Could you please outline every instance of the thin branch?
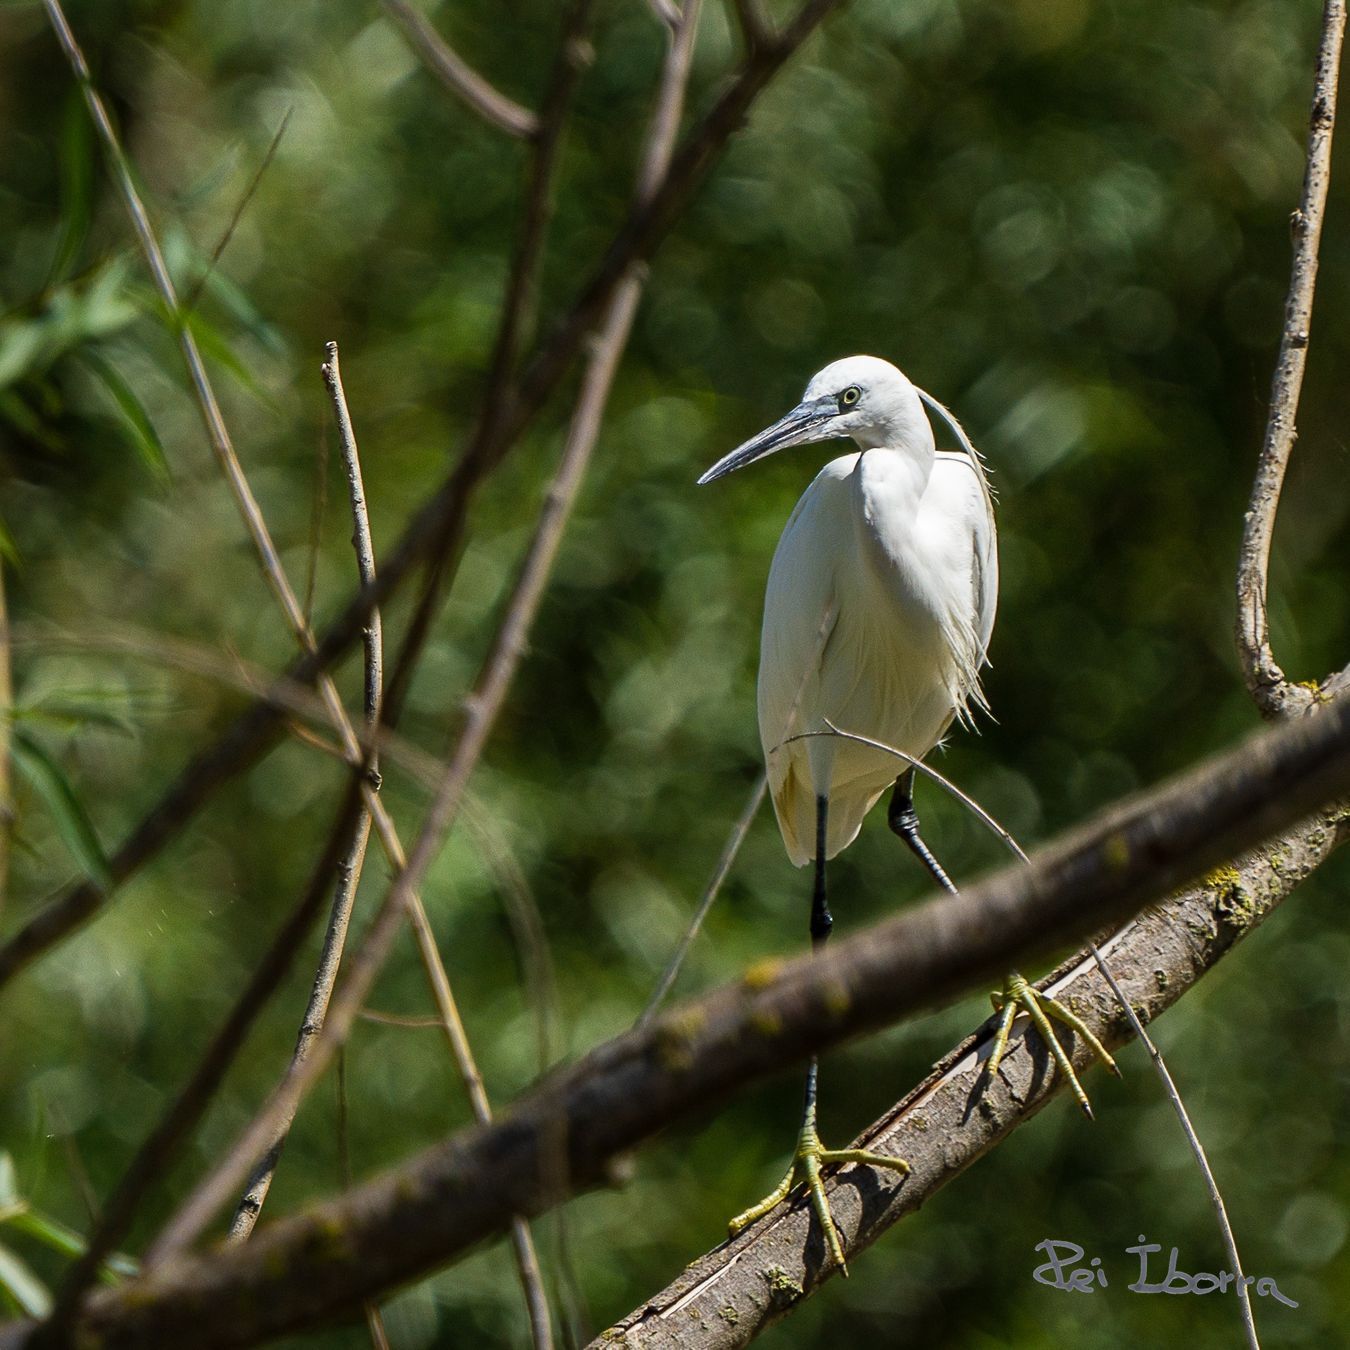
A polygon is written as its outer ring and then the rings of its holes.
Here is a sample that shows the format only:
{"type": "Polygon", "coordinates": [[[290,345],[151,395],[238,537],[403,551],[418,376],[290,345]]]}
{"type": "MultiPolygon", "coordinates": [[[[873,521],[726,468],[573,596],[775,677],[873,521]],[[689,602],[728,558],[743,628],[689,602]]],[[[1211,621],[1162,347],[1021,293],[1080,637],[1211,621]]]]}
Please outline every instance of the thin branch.
{"type": "MultiPolygon", "coordinates": [[[[935,897],[839,943],[823,956],[798,958],[668,1013],[644,1032],[630,1032],[540,1083],[494,1124],[472,1128],[312,1212],[266,1226],[248,1245],[203,1257],[183,1257],[127,1285],[89,1298],[75,1330],[105,1346],[241,1345],[323,1320],[418,1275],[507,1226],[512,1215],[536,1213],[562,1199],[550,1155],[565,1130],[568,1191],[600,1182],[611,1159],[666,1125],[801,1058],[967,990],[975,981],[1125,917],[1187,879],[1280,831],[1350,789],[1350,704],[1336,704],[1317,715],[1260,733],[1181,777],[1130,800],[957,897],[935,897]]],[[[1130,999],[1153,1017],[1260,920],[1340,843],[1350,816],[1338,809],[1307,823],[1267,856],[1244,860],[1236,880],[1224,874],[1182,897],[1182,909],[1153,910],[1107,950],[1130,999]]],[[[903,1149],[925,1165],[895,1190],[858,1189],[856,1171],[833,1178],[835,1212],[851,1245],[870,1241],[872,1217],[896,1199],[903,1208],[988,1149],[993,1139],[1048,1100],[1062,1079],[1036,1070],[1025,1043],[979,1113],[967,1111],[970,1083],[951,1081],[923,1098],[922,1121],[908,1101],[903,1149]]],[[[1074,1001],[1087,1023],[1116,1045],[1129,1033],[1104,986],[1074,1001]]],[[[783,1212],[783,1256],[806,1252],[800,1207],[783,1212]]],[[[719,1250],[724,1267],[763,1235],[757,1229],[719,1250]]],[[[22,1328],[14,1328],[7,1345],[23,1345],[22,1328]]],[[[820,1252],[802,1277],[813,1281],[820,1252]]]]}
{"type": "MultiPolygon", "coordinates": [[[[350,1151],[346,1062],[345,1052],[340,1052],[337,1057],[336,1070],[337,1120],[336,1124],[338,1145],[340,1181],[343,1189],[350,1189],[353,1183],[353,1174],[350,1151]]],[[[375,1350],[390,1350],[389,1344],[378,1304],[368,1299],[362,1307],[371,1343],[375,1350]]]]}
{"type": "Polygon", "coordinates": [[[8,890],[10,850],[14,819],[11,748],[13,724],[12,639],[4,574],[4,560],[0,557],[0,912],[3,912],[8,890]]]}
{"type": "MultiPolygon", "coordinates": [[[[743,126],[753,103],[790,57],[843,0],[806,0],[777,39],[748,52],[740,71],[678,149],[654,191],[646,199],[637,201],[567,315],[533,358],[524,375],[515,419],[523,425],[548,395],[569,365],[604,307],[634,262],[646,261],[705,178],[719,152],[731,135],[743,126]]],[[[505,429],[513,436],[517,429],[513,424],[505,429]]]]}
{"type": "Polygon", "coordinates": [[[1243,676],[1255,701],[1266,717],[1305,711],[1315,699],[1311,689],[1289,682],[1274,656],[1270,642],[1268,610],[1269,564],[1276,514],[1287,467],[1297,433],[1296,418],[1306,362],[1322,227],[1329,184],[1339,69],[1346,18],[1345,0],[1325,0],[1321,38],[1317,57],[1305,173],[1301,201],[1292,223],[1295,246],[1279,353],[1272,382],[1270,410],[1248,509],[1245,515],[1237,577],[1236,643],[1243,676]]]}
{"type": "MultiPolygon", "coordinates": [[[[1201,1171],[1236,1280],[1235,1286],[1241,1319],[1250,1350],[1260,1350],[1247,1286],[1242,1279],[1243,1274],[1235,1238],[1223,1199],[1209,1164],[1205,1151],[1162,1055],[1120,987],[1096,943],[1089,940],[1086,945],[1102,976],[1127,1019],[1134,1036],[1144,1045],[1201,1171]]],[[[928,774],[965,805],[1024,864],[1031,860],[1012,834],[976,802],[935,771],[927,770],[928,774]]],[[[916,767],[927,768],[904,752],[871,738],[839,731],[827,718],[826,724],[834,735],[874,747],[916,767]]]]}
{"type": "Polygon", "coordinates": [[[190,291],[183,305],[183,315],[191,314],[196,308],[203,290],[232,238],[245,211],[252,200],[267,170],[275,158],[292,116],[293,108],[287,108],[264,155],[234,210],[202,273],[190,291]]]}
{"type": "Polygon", "coordinates": [[[309,543],[302,608],[307,624],[312,627],[314,602],[317,582],[318,564],[327,505],[328,481],[328,444],[326,435],[321,431],[316,438],[314,469],[314,480],[311,506],[309,543]]]}
{"type": "Polygon", "coordinates": [[[44,0],[46,11],[59,42],[76,75],[134,229],[181,352],[208,437],[260,559],[265,577],[295,632],[306,631],[302,607],[287,580],[260,509],[240,465],[199,350],[179,303],[173,282],[143,204],[132,179],[130,169],[102,99],[92,83],[87,62],[69,26],[59,0],[44,0]]]}
{"type": "MultiPolygon", "coordinates": [[[[321,1031],[343,954],[355,898],[360,883],[371,827],[371,812],[364,806],[353,823],[350,839],[338,868],[338,877],[314,982],[293,1053],[293,1061],[303,1061],[315,1036],[321,1031]]],[[[340,450],[347,479],[353,524],[352,542],[361,583],[366,586],[375,580],[375,558],[356,439],[342,384],[337,343],[331,342],[326,346],[327,360],[321,368],[338,429],[340,450]]],[[[363,636],[363,709],[366,761],[358,770],[373,790],[378,784],[378,757],[369,744],[378,727],[383,687],[382,625],[378,609],[371,614],[363,636]]],[[[229,1227],[231,1241],[248,1238],[264,1203],[293,1120],[284,1120],[254,1171],[229,1227]]]]}
{"type": "Polygon", "coordinates": [[[496,822],[470,800],[466,804],[465,819],[481,856],[496,879],[516,951],[526,998],[534,1014],[538,1069],[541,1074],[550,1066],[559,1048],[561,1016],[559,1011],[556,976],[539,904],[517,859],[513,856],[496,822]]]}
{"type": "MultiPolygon", "coordinates": [[[[617,359],[617,343],[601,343],[583,386],[565,451],[504,620],[471,696],[465,701],[466,724],[404,867],[397,875],[337,991],[324,1032],[315,1041],[310,1058],[292,1070],[215,1171],[200,1184],[154,1243],[147,1261],[160,1261],[193,1241],[237,1183],[239,1173],[289,1110],[293,1110],[341,1043],[387,955],[397,923],[460,811],[468,778],[481,755],[521,653],[557,547],[570,505],[598,430],[599,402],[607,391],[617,359]]],[[[638,295],[635,283],[621,294],[622,306],[616,306],[614,336],[621,329],[625,336],[638,295]]]]}
{"type": "Polygon", "coordinates": [[[1231,1270],[1245,1337],[1250,1350],[1260,1350],[1248,1286],[1244,1276],[1234,1234],[1224,1201],[1201,1141],[1163,1057],[1134,1008],[1122,991],[1116,978],[1096,945],[1090,942],[1088,947],[1101,974],[1128,1018],[1134,1035],[1145,1047],[1199,1167],[1217,1220],[1231,1270]]]}
{"type": "Polygon", "coordinates": [[[702,895],[687,929],[635,1025],[639,1029],[648,1026],[668,994],[731,868],[747,833],[764,800],[767,790],[767,775],[761,771],[741,813],[733,825],[718,861],[702,895]]]}
{"type": "MultiPolygon", "coordinates": [[[[342,864],[318,971],[288,1074],[304,1062],[323,1028],[342,956],[373,818],[392,867],[401,871],[407,863],[395,826],[375,794],[380,779],[372,745],[379,726],[383,684],[382,629],[377,610],[371,615],[364,633],[364,709],[366,745],[361,768],[365,806],[342,864]]],[[[407,913],[450,1047],[477,1120],[491,1119],[484,1085],[424,908],[415,890],[408,898],[407,913]]],[[[377,573],[356,440],[342,384],[337,345],[329,342],[323,376],[334,407],[354,524],[353,541],[362,586],[373,585],[377,573]]],[[[547,1304],[532,1238],[524,1219],[512,1224],[512,1242],[536,1350],[550,1350],[553,1344],[547,1304]]],[[[298,1098],[288,1117],[280,1120],[270,1142],[255,1166],[229,1229],[232,1240],[249,1237],[269,1189],[299,1102],[298,1098]]]]}
{"type": "Polygon", "coordinates": [[[498,91],[454,52],[424,17],[405,0],[382,0],[383,6],[418,56],[449,90],[492,125],[516,138],[530,140],[539,134],[539,123],[534,114],[498,91]]]}
{"type": "MultiPolygon", "coordinates": [[[[102,624],[97,631],[58,629],[45,624],[25,623],[11,629],[11,643],[17,648],[32,647],[47,651],[70,651],[124,657],[155,664],[194,677],[209,680],[246,695],[264,696],[289,716],[292,734],[299,734],[299,719],[328,725],[326,709],[313,689],[282,679],[276,680],[266,671],[222,650],[192,641],[165,636],[126,625],[102,624]]],[[[415,781],[433,790],[438,779],[442,761],[382,726],[374,744],[380,756],[402,769],[415,781]]],[[[352,768],[358,762],[333,741],[314,735],[308,742],[352,768]]]]}
{"type": "Polygon", "coordinates": [[[671,0],[647,0],[648,6],[657,20],[669,28],[673,30],[679,26],[681,15],[679,7],[671,0]]]}
{"type": "Polygon", "coordinates": [[[428,1016],[415,1016],[390,1013],[363,1007],[358,1014],[359,1019],[377,1024],[405,1029],[426,1030],[441,1030],[443,1025],[440,1018],[428,1016]]]}
{"type": "Polygon", "coordinates": [[[771,43],[774,39],[772,28],[757,0],[730,0],[746,51],[771,43]]]}

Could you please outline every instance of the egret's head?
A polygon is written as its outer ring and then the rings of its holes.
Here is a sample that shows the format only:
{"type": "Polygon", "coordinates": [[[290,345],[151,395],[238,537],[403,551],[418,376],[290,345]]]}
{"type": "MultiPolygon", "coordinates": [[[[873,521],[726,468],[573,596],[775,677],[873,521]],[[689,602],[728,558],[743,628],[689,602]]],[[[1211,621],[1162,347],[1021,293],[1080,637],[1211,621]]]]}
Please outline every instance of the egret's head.
{"type": "Polygon", "coordinates": [[[899,449],[910,449],[931,454],[934,444],[931,430],[915,387],[895,366],[874,356],[854,356],[829,364],[810,380],[801,403],[784,417],[721,459],[698,479],[703,485],[785,447],[850,436],[864,449],[883,446],[899,449]]]}

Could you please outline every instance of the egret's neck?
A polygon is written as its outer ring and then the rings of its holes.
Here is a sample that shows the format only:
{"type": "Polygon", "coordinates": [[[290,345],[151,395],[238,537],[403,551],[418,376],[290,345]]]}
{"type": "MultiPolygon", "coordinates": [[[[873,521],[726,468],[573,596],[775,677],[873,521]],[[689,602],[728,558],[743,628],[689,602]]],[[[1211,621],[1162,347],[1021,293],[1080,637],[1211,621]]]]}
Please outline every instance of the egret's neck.
{"type": "Polygon", "coordinates": [[[895,432],[854,436],[862,452],[859,466],[865,476],[872,478],[884,477],[892,486],[891,491],[900,493],[916,505],[926,488],[935,463],[935,443],[931,431],[925,419],[921,427],[902,435],[895,432]]]}

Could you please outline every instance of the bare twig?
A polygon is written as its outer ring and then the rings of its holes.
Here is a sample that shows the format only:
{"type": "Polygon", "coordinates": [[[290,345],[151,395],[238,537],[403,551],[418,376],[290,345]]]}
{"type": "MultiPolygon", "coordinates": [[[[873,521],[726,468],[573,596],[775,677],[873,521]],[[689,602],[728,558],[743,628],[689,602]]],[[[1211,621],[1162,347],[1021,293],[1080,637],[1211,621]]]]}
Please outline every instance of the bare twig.
{"type": "Polygon", "coordinates": [[[579,82],[594,55],[587,40],[594,0],[571,0],[560,30],[558,50],[541,104],[540,125],[532,156],[519,234],[516,242],[490,358],[481,418],[483,436],[490,435],[512,398],[511,387],[521,345],[537,301],[538,277],[548,230],[553,214],[553,195],[562,140],[579,82]]]}
{"type": "Polygon", "coordinates": [[[1095,943],[1088,942],[1088,947],[1102,976],[1109,986],[1117,1002],[1125,1011],[1134,1034],[1145,1046],[1202,1174],[1235,1280],[1234,1285],[1245,1337],[1250,1350],[1260,1350],[1248,1288],[1227,1209],[1202,1144],[1164,1059],[1142,1022],[1095,943]]]}
{"type": "Polygon", "coordinates": [[[458,56],[422,15],[405,0],[382,0],[383,6],[422,61],[455,95],[487,121],[513,137],[530,141],[539,133],[539,123],[533,113],[502,94],[458,56]]]}
{"type": "Polygon", "coordinates": [[[12,639],[7,602],[3,559],[0,559],[0,912],[3,912],[8,889],[10,847],[14,816],[12,785],[11,741],[13,726],[12,639]]]}
{"type": "Polygon", "coordinates": [[[740,815],[732,827],[722,853],[706,886],[687,929],[640,1016],[634,1026],[642,1029],[650,1023],[672,987],[685,960],[757,814],[767,792],[767,776],[761,771],[740,815]]]}
{"type": "Polygon", "coordinates": [[[293,109],[288,107],[264,155],[245,190],[236,205],[228,223],[200,276],[189,292],[182,308],[185,316],[195,310],[202,292],[234,234],[243,215],[261,183],[263,177],[273,161],[290,122],[293,109]]]}
{"type": "Polygon", "coordinates": [[[359,1019],[377,1024],[406,1029],[425,1030],[441,1030],[443,1025],[441,1019],[437,1017],[396,1014],[363,1007],[358,1014],[359,1019]]]}
{"type": "MultiPolygon", "coordinates": [[[[480,757],[520,655],[558,545],[571,501],[598,430],[598,400],[607,390],[618,354],[614,341],[601,345],[583,388],[568,443],[508,609],[472,695],[466,701],[466,723],[421,830],[335,996],[327,1026],[313,1046],[309,1060],[295,1066],[218,1168],[201,1184],[156,1241],[147,1260],[161,1260],[193,1240],[236,1183],[241,1161],[256,1153],[260,1135],[265,1141],[287,1110],[293,1111],[345,1035],[388,951],[399,918],[459,812],[468,778],[480,757]]],[[[622,293],[623,306],[616,311],[615,330],[627,331],[638,296],[635,283],[622,293]]]]}
{"type": "MultiPolygon", "coordinates": [[[[1223,1199],[1209,1164],[1205,1151],[1162,1055],[1120,987],[1096,943],[1088,940],[1086,947],[1128,1021],[1135,1037],[1144,1045],[1201,1171],[1236,1280],[1235,1287],[1239,1305],[1239,1313],[1250,1350],[1259,1350],[1249,1292],[1245,1283],[1235,1238],[1223,1199]]],[[[1024,864],[1031,860],[1011,833],[982,807],[953,784],[908,754],[871,738],[840,731],[827,721],[832,733],[886,752],[916,768],[922,768],[968,808],[1024,864]]]]}
{"type": "Polygon", "coordinates": [[[680,20],[680,10],[673,0],[647,0],[648,5],[655,17],[661,22],[673,30],[678,27],[680,20]]]}
{"type": "Polygon", "coordinates": [[[567,315],[529,363],[524,374],[515,416],[523,424],[554,387],[633,263],[646,261],[705,176],[726,140],[742,126],[755,99],[820,23],[843,0],[806,0],[778,37],[749,52],[738,74],[679,147],[655,189],[648,197],[637,201],[567,315]]]}
{"type": "MultiPolygon", "coordinates": [[[[636,277],[617,292],[586,376],[559,469],[551,486],[504,619],[470,703],[470,725],[477,719],[482,725],[480,749],[464,760],[459,779],[450,789],[452,803],[442,830],[447,831],[458,813],[459,798],[514,674],[599,431],[600,421],[641,293],[636,277]]],[[[674,36],[658,93],[647,149],[638,175],[638,197],[649,195],[667,165],[677,132],[697,25],[700,0],[689,0],[674,36]]],[[[435,957],[435,947],[421,902],[410,892],[407,910],[433,982],[434,993],[465,1076],[475,1118],[484,1123],[492,1118],[488,1100],[470,1053],[453,995],[435,957]]],[[[462,752],[471,734],[467,727],[459,745],[462,752]]],[[[522,1273],[531,1263],[522,1259],[522,1273]]]]}
{"type": "Polygon", "coordinates": [[[1244,524],[1237,578],[1236,642],[1243,676],[1256,703],[1267,717],[1305,711],[1315,699],[1311,689],[1288,681],[1271,648],[1268,612],[1269,566],[1276,513],[1296,434],[1296,416],[1306,362],[1322,226],[1329,183],[1339,69],[1346,16],[1345,0],[1325,0],[1322,33],[1317,57],[1306,166],[1301,201],[1292,222],[1295,245],[1281,342],[1272,384],[1271,403],[1259,463],[1244,524]]]}
{"type": "Polygon", "coordinates": [[[374,1302],[369,1302],[363,1306],[368,1330],[374,1350],[392,1350],[390,1345],[379,1307],[374,1302]]]}
{"type": "MultiPolygon", "coordinates": [[[[338,875],[318,967],[293,1053],[293,1060],[303,1060],[324,1023],[331,994],[340,967],[355,898],[361,878],[371,827],[371,812],[364,806],[353,823],[350,839],[338,868],[338,875]]],[[[375,578],[375,559],[356,440],[342,384],[337,343],[329,342],[322,372],[338,428],[340,449],[348,483],[353,529],[352,541],[361,583],[368,586],[375,578]]],[[[357,769],[373,790],[378,786],[378,758],[368,744],[378,727],[383,686],[381,622],[378,609],[371,614],[363,636],[363,716],[366,739],[366,762],[357,769]]],[[[267,1196],[292,1120],[283,1122],[254,1171],[230,1225],[229,1236],[233,1241],[248,1238],[267,1196]]]]}
{"type": "MultiPolygon", "coordinates": [[[[78,1327],[107,1347],[168,1345],[190,1333],[201,1350],[290,1331],[409,1279],[504,1227],[512,1214],[533,1212],[560,1199],[547,1157],[560,1127],[565,1128],[570,1189],[596,1183],[610,1159],[673,1120],[806,1055],[955,995],[985,976],[1109,923],[1350,789],[1350,705],[1336,704],[1317,716],[1259,734],[1183,777],[1116,807],[1036,855],[956,897],[937,897],[845,940],[825,956],[799,958],[668,1013],[644,1032],[632,1032],[549,1077],[492,1126],[473,1128],[315,1211],[270,1225],[237,1250],[176,1261],[123,1288],[91,1297],[78,1327]]],[[[1264,916],[1337,846],[1347,829],[1347,813],[1338,809],[1307,823],[1280,842],[1280,854],[1243,859],[1238,877],[1213,880],[1132,926],[1108,952],[1130,999],[1154,1017],[1264,916]]],[[[851,1248],[872,1240],[880,1216],[916,1203],[1049,1098],[1061,1079],[1037,1071],[1023,1044],[1006,1081],[985,1095],[990,1112],[968,1113],[970,1078],[926,1085],[921,1122],[907,1101],[902,1151],[919,1150],[927,1133],[924,1169],[893,1190],[859,1190],[853,1172],[833,1179],[835,1212],[851,1248]]],[[[1129,1033],[1091,971],[1076,1001],[1087,1023],[1113,1044],[1129,1033]]],[[[793,1225],[802,1211],[790,1208],[781,1219],[790,1276],[813,1285],[820,1273],[793,1225]]],[[[737,1302],[742,1339],[776,1310],[760,1287],[758,1314],[737,1302]]],[[[724,1268],[762,1234],[747,1233],[713,1258],[724,1268]]],[[[709,1271],[700,1262],[683,1282],[683,1298],[709,1271]]]]}
{"type": "Polygon", "coordinates": [[[321,432],[316,438],[314,469],[314,482],[311,509],[309,546],[302,607],[307,625],[312,626],[313,610],[324,519],[326,513],[328,485],[328,445],[326,436],[321,432]]]}
{"type": "Polygon", "coordinates": [[[156,287],[180,347],[207,436],[224,473],[240,513],[262,563],[265,577],[295,632],[306,631],[302,609],[285,575],[259,506],[240,465],[199,350],[182,310],[162,253],[101,96],[92,84],[87,62],[69,26],[59,0],[44,0],[44,5],[59,42],[76,75],[156,287]]]}
{"type": "Polygon", "coordinates": [[[534,1014],[538,1069],[542,1074],[552,1062],[560,1045],[560,1021],[556,977],[540,908],[518,860],[513,856],[497,824],[471,800],[466,802],[465,821],[480,853],[497,882],[516,950],[526,998],[534,1014]]]}
{"type": "MultiPolygon", "coordinates": [[[[127,625],[101,624],[97,630],[72,630],[31,622],[13,626],[9,637],[14,648],[36,648],[48,651],[72,651],[130,658],[210,681],[251,696],[264,695],[288,716],[291,734],[299,734],[299,719],[327,724],[327,713],[321,700],[311,688],[284,679],[276,680],[268,672],[229,653],[201,643],[166,636],[127,625]]],[[[381,756],[406,771],[413,780],[433,789],[439,776],[440,760],[386,728],[381,728],[374,747],[381,756]]],[[[349,766],[355,763],[341,745],[316,736],[309,742],[349,766]]]]}
{"type": "MultiPolygon", "coordinates": [[[[353,1183],[353,1174],[350,1151],[347,1084],[345,1051],[339,1051],[336,1062],[337,1130],[340,1181],[343,1189],[350,1189],[353,1183]]],[[[378,1304],[372,1300],[367,1300],[362,1307],[371,1343],[375,1350],[390,1350],[387,1336],[378,1304]]]]}

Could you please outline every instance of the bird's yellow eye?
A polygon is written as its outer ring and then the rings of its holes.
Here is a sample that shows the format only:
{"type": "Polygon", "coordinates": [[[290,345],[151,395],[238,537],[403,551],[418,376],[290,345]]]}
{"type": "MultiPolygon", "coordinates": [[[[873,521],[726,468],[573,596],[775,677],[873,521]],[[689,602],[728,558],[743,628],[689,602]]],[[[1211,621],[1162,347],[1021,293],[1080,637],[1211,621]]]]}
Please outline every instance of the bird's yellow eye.
{"type": "Polygon", "coordinates": [[[840,403],[842,407],[850,407],[856,404],[861,396],[861,391],[859,387],[855,386],[850,386],[841,393],[840,398],[840,403]]]}

